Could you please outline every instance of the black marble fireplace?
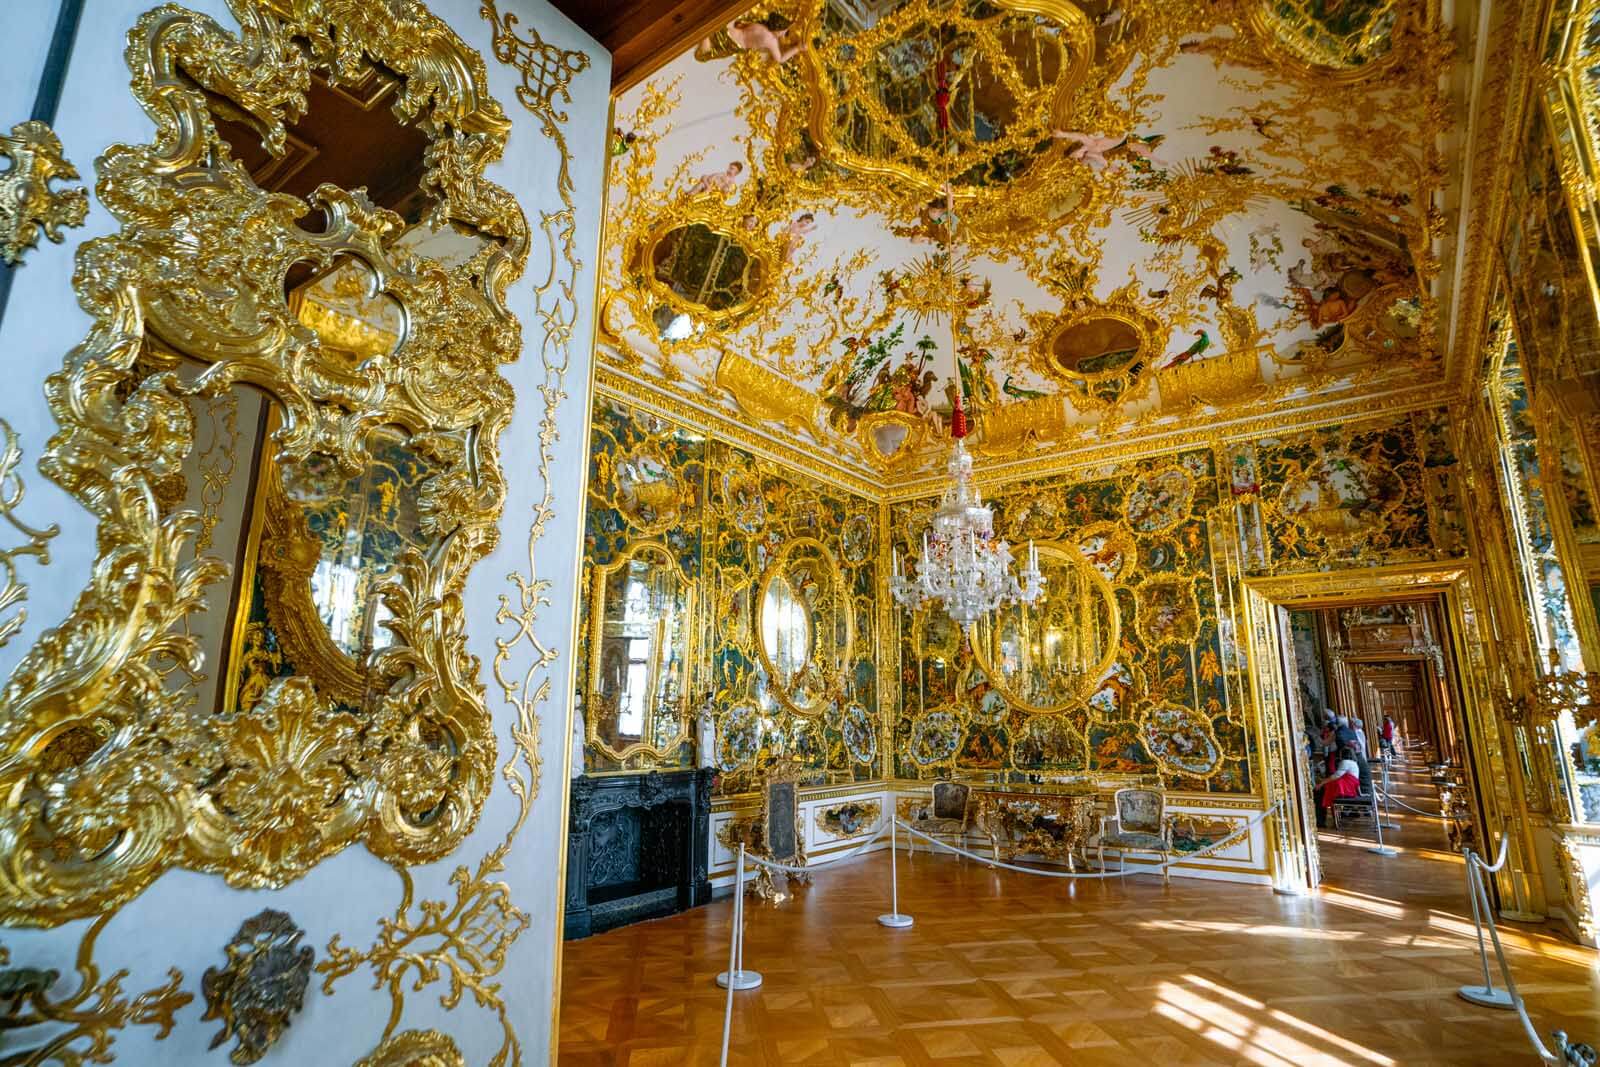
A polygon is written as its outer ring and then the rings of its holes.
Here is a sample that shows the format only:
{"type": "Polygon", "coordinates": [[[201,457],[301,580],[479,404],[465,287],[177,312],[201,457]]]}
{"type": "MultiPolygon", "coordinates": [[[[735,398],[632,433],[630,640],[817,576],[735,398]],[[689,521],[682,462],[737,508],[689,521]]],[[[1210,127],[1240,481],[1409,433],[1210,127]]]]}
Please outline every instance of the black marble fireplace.
{"type": "Polygon", "coordinates": [[[710,901],[711,893],[707,872],[711,782],[711,769],[632,775],[580,776],[572,779],[567,866],[567,890],[564,935],[569,940],[624,925],[677,912],[710,901]]]}

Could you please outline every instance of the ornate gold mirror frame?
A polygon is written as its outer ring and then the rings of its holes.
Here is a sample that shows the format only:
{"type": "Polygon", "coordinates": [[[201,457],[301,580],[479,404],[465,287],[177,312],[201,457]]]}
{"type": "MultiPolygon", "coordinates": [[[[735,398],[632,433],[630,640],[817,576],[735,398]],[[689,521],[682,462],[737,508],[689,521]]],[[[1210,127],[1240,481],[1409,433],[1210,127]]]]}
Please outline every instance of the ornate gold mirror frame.
{"type": "MultiPolygon", "coordinates": [[[[641,541],[630,546],[628,551],[612,563],[594,566],[590,584],[588,681],[585,705],[586,742],[605,756],[620,763],[640,754],[660,760],[671,760],[680,744],[690,739],[690,702],[693,688],[687,676],[694,664],[697,590],[666,545],[658,541],[641,541]],[[643,727],[639,741],[617,749],[608,744],[600,732],[601,715],[617,715],[621,710],[608,705],[601,696],[604,662],[604,629],[606,624],[607,586],[612,575],[643,556],[676,580],[683,599],[676,609],[678,637],[673,654],[684,677],[680,678],[678,695],[673,703],[678,727],[674,741],[668,744],[655,744],[647,725],[643,727]]],[[[667,644],[659,636],[652,646],[652,655],[658,662],[667,644]]],[[[647,699],[654,703],[657,695],[653,668],[647,699]]],[[[662,629],[668,625],[665,619],[656,619],[655,626],[662,629]]]]}
{"type": "MultiPolygon", "coordinates": [[[[1003,672],[996,670],[983,623],[973,623],[966,629],[974,662],[994,688],[1014,707],[1030,714],[1046,715],[1059,713],[1081,704],[1091,696],[1120,651],[1121,613],[1113,590],[1099,570],[1089,563],[1082,552],[1072,545],[1056,542],[1037,542],[1042,569],[1052,562],[1070,569],[1080,576],[1084,584],[1082,591],[1085,601],[1077,608],[1080,616],[1090,607],[1086,597],[1097,594],[1105,603],[1109,630],[1103,648],[1085,661],[1093,664],[1081,673],[1082,680],[1068,699],[1048,705],[1034,703],[1016,692],[1003,672]]],[[[1047,581],[1043,595],[1037,604],[1029,607],[1003,606],[1000,612],[1019,610],[1032,611],[1048,610],[1063,597],[1058,583],[1047,581]]]]}
{"type": "MultiPolygon", "coordinates": [[[[762,223],[771,221],[756,214],[744,215],[716,193],[703,193],[667,207],[635,241],[628,260],[631,272],[641,279],[646,293],[658,303],[675,310],[707,328],[725,327],[745,317],[772,291],[785,264],[780,244],[766,233],[762,223]],[[745,285],[743,296],[720,308],[688,298],[663,282],[657,274],[656,256],[664,243],[675,234],[684,233],[699,226],[729,247],[737,247],[746,259],[744,275],[758,274],[754,285],[745,285]]],[[[720,270],[726,250],[711,263],[715,271],[720,270]]]]}
{"type": "MultiPolygon", "coordinates": [[[[768,563],[761,576],[754,605],[755,619],[754,644],[761,663],[781,704],[794,713],[806,717],[822,715],[829,704],[842,700],[853,655],[855,632],[854,612],[849,592],[837,562],[824,544],[813,537],[800,537],[785,543],[768,563]],[[808,617],[809,661],[818,658],[821,635],[831,632],[836,635],[842,625],[845,639],[830,663],[816,665],[823,689],[812,703],[801,703],[795,699],[790,685],[779,672],[766,645],[764,624],[769,592],[777,578],[788,580],[788,563],[801,549],[815,554],[811,557],[825,564],[826,578],[831,588],[825,591],[826,603],[832,607],[833,614],[819,619],[814,613],[808,617]]],[[[803,603],[808,603],[802,590],[796,589],[793,594],[803,603]]]]}
{"type": "Polygon", "coordinates": [[[99,558],[70,615],[27,651],[0,695],[0,922],[51,926],[125,903],[172,866],[223,874],[234,887],[282,887],[356,840],[396,865],[439,859],[472,829],[492,781],[496,747],[476,659],[467,652],[462,594],[470,568],[493,547],[505,492],[497,443],[515,401],[498,367],[520,356],[520,328],[502,299],[527,257],[527,222],[510,193],[483,178],[504,147],[510,123],[488,92],[484,60],[423,6],[228,0],[241,29],[231,34],[211,18],[170,4],[145,13],[128,35],[133,94],[157,128],[150,145],[113,144],[100,159],[97,196],[121,229],[80,246],[73,284],[94,325],[45,386],[58,428],[40,468],[96,517],[99,558]],[[189,400],[217,396],[242,384],[268,395],[282,420],[272,444],[285,465],[321,455],[352,474],[366,462],[368,435],[381,426],[403,430],[435,467],[418,505],[433,551],[405,553],[382,592],[395,640],[374,657],[371,707],[357,714],[338,706],[306,675],[274,679],[255,707],[230,714],[196,714],[184,689],[166,684],[163,661],[202,669],[200,645],[187,626],[228,570],[219,559],[189,556],[200,516],[171,501],[195,442],[189,400]],[[258,132],[267,151],[280,155],[305,108],[313,70],[335,87],[357,84],[377,67],[399,77],[393,113],[425,133],[429,224],[465,226],[491,238],[468,260],[448,268],[399,245],[404,220],[355,192],[324,183],[307,201],[259,189],[218,131],[210,100],[258,132]],[[407,316],[399,348],[354,364],[331,355],[286,303],[284,279],[297,263],[323,271],[344,257],[359,260],[407,316]],[[155,344],[205,368],[192,381],[143,359],[155,344]],[[327,221],[319,232],[298,225],[315,205],[327,221]]]}
{"type": "MultiPolygon", "coordinates": [[[[854,173],[880,175],[931,196],[942,195],[944,169],[926,170],[894,158],[878,158],[842,145],[836,135],[836,122],[859,105],[881,132],[898,125],[883,104],[851,81],[837,85],[825,62],[848,40],[864,69],[869,59],[914,36],[920,26],[929,25],[1001,39],[1005,31],[987,24],[994,16],[1025,16],[1055,29],[1070,65],[1058,71],[1050,90],[1035,101],[1018,101],[1038,123],[1024,122],[984,150],[990,158],[1006,147],[1025,150],[1051,129],[1070,128],[1076,91],[1089,76],[1095,57],[1095,31],[1090,18],[1071,0],[996,0],[984,8],[994,14],[975,17],[967,5],[949,5],[936,0],[911,0],[864,30],[830,35],[822,48],[802,48],[794,59],[805,96],[806,128],[824,160],[854,173]]],[[[813,0],[794,14],[795,24],[789,31],[795,40],[812,41],[825,36],[824,19],[828,6],[824,0],[813,0]]],[[[977,164],[977,153],[970,149],[962,152],[955,168],[959,174],[977,164]]],[[[974,195],[973,189],[958,185],[952,190],[957,199],[974,195]]],[[[1025,85],[1019,72],[1013,70],[1007,89],[1025,85]]],[[[909,133],[890,138],[911,142],[909,133]]],[[[791,124],[780,121],[780,130],[791,124]]]]}

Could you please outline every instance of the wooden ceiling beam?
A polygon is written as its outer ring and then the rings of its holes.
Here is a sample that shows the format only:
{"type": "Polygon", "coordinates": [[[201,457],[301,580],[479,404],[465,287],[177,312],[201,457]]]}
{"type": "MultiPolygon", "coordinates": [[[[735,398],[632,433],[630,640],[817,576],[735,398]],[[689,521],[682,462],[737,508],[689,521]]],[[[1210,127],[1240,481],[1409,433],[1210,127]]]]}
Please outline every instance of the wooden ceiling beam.
{"type": "Polygon", "coordinates": [[[553,4],[613,54],[612,91],[619,92],[638,84],[680,54],[725,25],[750,5],[750,0],[553,0],[553,4]]]}

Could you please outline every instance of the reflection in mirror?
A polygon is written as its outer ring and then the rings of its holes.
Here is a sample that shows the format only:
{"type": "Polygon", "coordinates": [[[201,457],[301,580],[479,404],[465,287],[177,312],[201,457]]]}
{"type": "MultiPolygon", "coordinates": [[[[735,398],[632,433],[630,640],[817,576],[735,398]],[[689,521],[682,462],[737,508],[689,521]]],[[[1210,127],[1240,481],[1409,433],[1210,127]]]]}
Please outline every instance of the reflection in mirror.
{"type": "Polygon", "coordinates": [[[668,550],[657,542],[642,542],[615,563],[595,569],[591,594],[590,673],[587,740],[605,755],[619,761],[644,751],[665,759],[687,736],[690,656],[694,597],[692,585],[668,550]]]}
{"type": "Polygon", "coordinates": [[[1074,547],[1042,542],[1037,545],[1040,569],[1046,580],[1044,597],[1032,604],[1009,603],[973,625],[970,632],[975,657],[996,689],[1022,710],[1041,713],[1058,712],[1086,699],[1110,666],[1118,648],[1119,614],[1112,591],[1103,577],[1074,547]]]}
{"type": "Polygon", "coordinates": [[[684,301],[715,313],[741,309],[761,293],[765,282],[765,268],[761,260],[737,239],[698,221],[670,229],[655,243],[650,253],[651,266],[656,280],[684,301]]]}
{"type": "MultiPolygon", "coordinates": [[[[241,598],[231,645],[227,708],[251,708],[272,679],[298,673],[311,677],[320,692],[347,707],[365,708],[375,694],[370,669],[374,652],[395,642],[385,624],[392,617],[380,594],[384,581],[409,549],[427,555],[435,543],[425,532],[419,502],[433,467],[415,451],[404,431],[389,427],[372,432],[368,440],[369,462],[353,475],[342,471],[330,457],[314,453],[300,464],[280,464],[269,437],[263,443],[263,458],[241,579],[250,596],[241,598]]],[[[268,433],[277,428],[276,409],[268,416],[268,433]]]]}
{"type": "Polygon", "coordinates": [[[830,552],[814,538],[800,538],[786,544],[767,566],[757,603],[760,656],[778,700],[797,714],[818,715],[843,692],[854,632],[852,604],[845,583],[830,552]]]}
{"type": "Polygon", "coordinates": [[[811,657],[812,636],[809,607],[800,600],[784,575],[774,575],[766,590],[762,613],[762,641],[780,679],[793,679],[801,675],[811,657]]]}

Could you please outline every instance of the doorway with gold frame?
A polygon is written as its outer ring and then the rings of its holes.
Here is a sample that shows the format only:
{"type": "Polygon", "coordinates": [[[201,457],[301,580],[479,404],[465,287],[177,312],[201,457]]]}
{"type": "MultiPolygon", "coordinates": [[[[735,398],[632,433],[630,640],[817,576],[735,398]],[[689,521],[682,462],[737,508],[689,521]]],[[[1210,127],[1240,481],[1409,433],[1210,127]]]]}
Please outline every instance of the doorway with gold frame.
{"type": "Polygon", "coordinates": [[[1246,579],[1244,585],[1252,690],[1262,728],[1261,763],[1270,801],[1284,804],[1270,823],[1275,889],[1288,893],[1308,892],[1320,885],[1321,869],[1309,777],[1296,753],[1305,749],[1306,737],[1296,700],[1289,623],[1289,610],[1343,608],[1365,603],[1437,600],[1443,631],[1439,637],[1464,748],[1465,771],[1480,842],[1497,842],[1501,834],[1509,834],[1509,859],[1493,883],[1506,917],[1538,916],[1544,893],[1528,822],[1520,817],[1524,768],[1506,754],[1517,751],[1494,712],[1494,679],[1502,669],[1492,648],[1489,621],[1482,613],[1483,578],[1469,560],[1404,564],[1357,570],[1246,579]]]}

